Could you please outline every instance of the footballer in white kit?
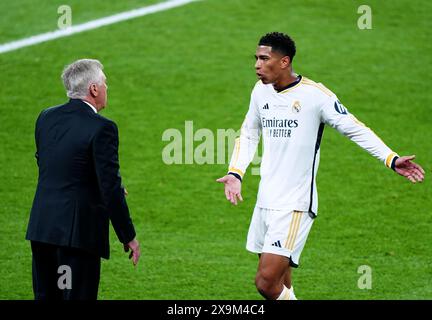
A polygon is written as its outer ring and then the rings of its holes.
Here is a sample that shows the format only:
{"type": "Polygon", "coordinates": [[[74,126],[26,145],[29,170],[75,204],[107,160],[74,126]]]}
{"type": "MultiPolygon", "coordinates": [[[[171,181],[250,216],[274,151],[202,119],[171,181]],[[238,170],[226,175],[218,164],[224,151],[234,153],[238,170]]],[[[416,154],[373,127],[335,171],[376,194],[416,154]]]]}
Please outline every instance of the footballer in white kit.
{"type": "Polygon", "coordinates": [[[262,36],[257,49],[255,66],[259,79],[252,91],[249,108],[241,128],[241,133],[235,144],[227,175],[217,180],[225,184],[225,193],[228,200],[237,205],[237,199],[242,200],[240,192],[242,180],[247,168],[254,156],[261,136],[263,140],[264,150],[260,170],[261,179],[256,203],[247,238],[247,250],[260,254],[260,259],[256,282],[257,289],[265,298],[291,300],[296,299],[291,284],[290,268],[298,266],[301,253],[314,220],[318,212],[318,195],[315,181],[320,159],[320,144],[325,125],[329,125],[352,140],[386,165],[413,182],[422,181],[424,172],[422,168],[411,161],[415,156],[400,157],[387,146],[373,131],[357,120],[339,100],[336,95],[323,85],[293,72],[291,63],[295,53],[295,44],[289,36],[275,32],[262,36]]]}

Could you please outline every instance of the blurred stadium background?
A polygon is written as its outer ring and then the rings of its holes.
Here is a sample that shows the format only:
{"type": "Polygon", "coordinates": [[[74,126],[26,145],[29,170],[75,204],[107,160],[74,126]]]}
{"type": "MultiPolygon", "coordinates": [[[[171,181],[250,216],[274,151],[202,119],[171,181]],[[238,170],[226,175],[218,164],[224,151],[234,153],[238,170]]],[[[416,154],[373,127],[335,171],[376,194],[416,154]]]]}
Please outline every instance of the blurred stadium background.
{"type": "MultiPolygon", "coordinates": [[[[320,201],[319,214],[302,255],[300,268],[293,272],[294,285],[298,299],[432,299],[432,217],[430,173],[432,155],[431,124],[432,21],[430,15],[432,3],[428,1],[373,1],[341,0],[319,1],[206,0],[0,55],[0,260],[0,299],[32,299],[30,246],[24,239],[37,177],[37,168],[34,158],[34,122],[41,109],[67,101],[59,76],[65,64],[84,57],[98,58],[104,65],[109,87],[109,104],[102,114],[118,123],[120,134],[120,156],[123,181],[129,192],[128,201],[144,254],[139,266],[134,270],[115,235],[111,233],[112,259],[103,262],[99,299],[261,299],[254,286],[257,257],[245,251],[245,239],[256,196],[259,178],[247,173],[243,188],[244,202],[234,208],[225,200],[222,187],[214,181],[226,172],[226,164],[165,165],[160,157],[166,143],[160,137],[167,128],[183,130],[185,121],[192,120],[195,128],[238,129],[247,110],[250,92],[256,80],[253,68],[255,47],[259,37],[270,30],[289,33],[296,41],[298,52],[294,62],[295,71],[325,85],[336,93],[344,105],[371,128],[391,147],[401,154],[415,154],[427,173],[424,184],[414,186],[390,171],[350,141],[328,127],[324,133],[318,182],[320,201]],[[372,30],[359,30],[357,9],[362,3],[372,7],[372,30]],[[357,285],[361,264],[372,267],[372,290],[360,290],[357,285]]],[[[152,4],[159,1],[50,0],[44,1],[19,0],[0,3],[0,44],[57,29],[58,6],[65,4],[71,6],[73,25],[120,12],[152,4]]]]}

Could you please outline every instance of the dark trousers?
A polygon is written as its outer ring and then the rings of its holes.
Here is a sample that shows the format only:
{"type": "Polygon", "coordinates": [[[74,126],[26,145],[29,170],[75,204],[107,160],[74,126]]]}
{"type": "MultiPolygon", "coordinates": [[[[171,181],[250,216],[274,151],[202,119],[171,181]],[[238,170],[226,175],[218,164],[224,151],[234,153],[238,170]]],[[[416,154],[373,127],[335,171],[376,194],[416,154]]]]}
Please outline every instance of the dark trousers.
{"type": "Polygon", "coordinates": [[[100,276],[100,264],[101,258],[98,256],[77,248],[64,247],[32,241],[31,240],[32,256],[32,264],[33,286],[34,295],[36,300],[96,300],[98,291],[100,276]]]}

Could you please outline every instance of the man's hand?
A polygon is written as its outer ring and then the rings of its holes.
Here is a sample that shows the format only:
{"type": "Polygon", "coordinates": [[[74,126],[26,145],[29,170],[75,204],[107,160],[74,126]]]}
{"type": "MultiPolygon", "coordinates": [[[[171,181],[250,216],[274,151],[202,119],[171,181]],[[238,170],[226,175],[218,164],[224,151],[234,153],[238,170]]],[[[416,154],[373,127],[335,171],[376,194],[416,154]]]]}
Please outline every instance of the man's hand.
{"type": "Polygon", "coordinates": [[[224,183],[225,187],[225,193],[227,200],[231,202],[233,205],[237,205],[237,198],[241,201],[243,201],[241,194],[241,181],[232,175],[225,175],[225,176],[216,180],[216,181],[220,183],[224,183]]]}
{"type": "Polygon", "coordinates": [[[400,175],[405,177],[413,183],[419,182],[423,182],[425,172],[421,166],[413,162],[410,161],[414,159],[415,159],[415,155],[411,155],[413,156],[407,156],[399,157],[395,162],[395,171],[400,175]]]}
{"type": "Polygon", "coordinates": [[[132,258],[133,265],[136,266],[139,260],[140,256],[140,251],[139,242],[135,239],[132,240],[132,241],[126,244],[124,244],[124,251],[127,252],[128,252],[130,248],[131,251],[129,257],[130,260],[132,258]]]}

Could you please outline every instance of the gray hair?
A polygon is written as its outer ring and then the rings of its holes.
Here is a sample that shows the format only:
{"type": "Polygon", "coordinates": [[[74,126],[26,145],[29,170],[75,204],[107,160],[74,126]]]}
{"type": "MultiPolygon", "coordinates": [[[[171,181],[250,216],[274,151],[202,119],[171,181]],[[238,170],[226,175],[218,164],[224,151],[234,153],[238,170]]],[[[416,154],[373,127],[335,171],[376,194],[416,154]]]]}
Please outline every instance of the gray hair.
{"type": "Polygon", "coordinates": [[[100,85],[104,82],[103,66],[98,60],[92,59],[81,59],[76,61],[65,67],[61,76],[66,90],[69,98],[81,99],[85,98],[88,94],[90,85],[95,83],[100,85]]]}

